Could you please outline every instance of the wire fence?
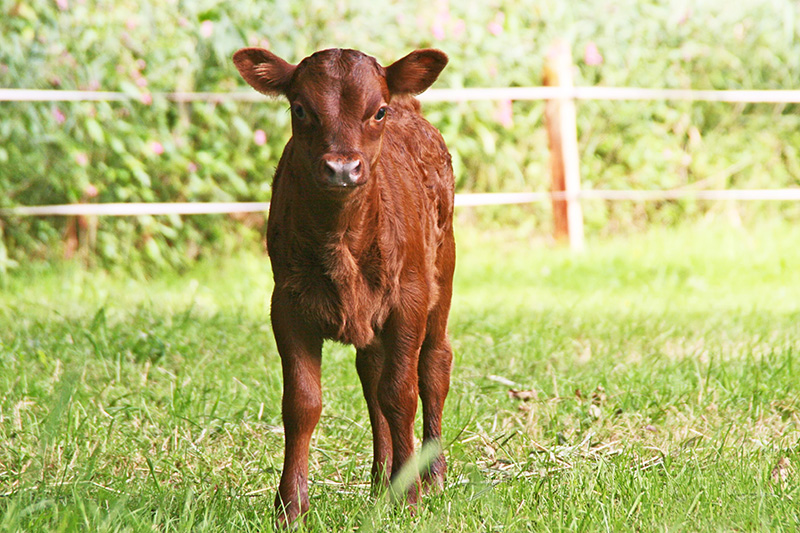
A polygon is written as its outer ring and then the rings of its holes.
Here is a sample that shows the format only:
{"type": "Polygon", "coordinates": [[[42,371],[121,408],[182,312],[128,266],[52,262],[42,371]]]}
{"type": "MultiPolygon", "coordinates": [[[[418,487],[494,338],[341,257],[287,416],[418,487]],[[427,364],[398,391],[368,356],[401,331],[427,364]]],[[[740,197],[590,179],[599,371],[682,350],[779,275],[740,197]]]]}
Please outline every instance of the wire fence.
{"type": "MultiPolygon", "coordinates": [[[[681,189],[665,190],[585,190],[572,194],[561,191],[547,192],[485,193],[455,194],[455,207],[477,207],[481,206],[521,204],[564,200],[653,201],[690,199],[712,201],[724,200],[741,201],[800,201],[800,189],[776,189],[702,190],[681,189]]],[[[265,212],[269,210],[269,202],[149,202],[145,203],[108,203],[92,204],[86,203],[0,208],[0,214],[8,216],[120,216],[225,214],[265,212]]]]}
{"type": "MultiPolygon", "coordinates": [[[[800,103],[800,90],[705,90],[604,87],[541,86],[536,87],[431,89],[417,97],[424,102],[465,102],[487,100],[660,100],[783,104],[800,103]]],[[[456,206],[478,206],[560,201],[602,200],[611,201],[656,201],[686,199],[706,200],[767,201],[800,201],[800,189],[705,190],[701,189],[682,188],[669,190],[592,190],[457,194],[456,206]]],[[[185,215],[263,212],[269,210],[269,202],[204,202],[171,203],[123,203],[20,206],[0,209],[0,214],[8,216],[124,216],[150,215],[185,215]]],[[[0,88],[0,102],[135,101],[141,99],[141,94],[122,92],[18,89],[0,88]]],[[[226,93],[190,92],[174,92],[152,93],[152,98],[162,98],[178,103],[201,102],[269,102],[263,95],[251,91],[226,93]]]]}
{"type": "MultiPolygon", "coordinates": [[[[542,87],[476,88],[430,89],[417,97],[424,102],[461,102],[495,100],[510,100],[521,101],[563,99],[590,100],[657,100],[744,103],[768,103],[779,104],[800,103],[800,90],[717,90],[659,89],[620,87],[542,87]]],[[[0,88],[0,102],[131,101],[141,100],[142,95],[137,93],[104,91],[48,90],[0,88]]],[[[225,93],[197,92],[151,92],[152,98],[163,98],[177,103],[234,101],[255,103],[269,101],[262,95],[251,90],[225,93]]]]}

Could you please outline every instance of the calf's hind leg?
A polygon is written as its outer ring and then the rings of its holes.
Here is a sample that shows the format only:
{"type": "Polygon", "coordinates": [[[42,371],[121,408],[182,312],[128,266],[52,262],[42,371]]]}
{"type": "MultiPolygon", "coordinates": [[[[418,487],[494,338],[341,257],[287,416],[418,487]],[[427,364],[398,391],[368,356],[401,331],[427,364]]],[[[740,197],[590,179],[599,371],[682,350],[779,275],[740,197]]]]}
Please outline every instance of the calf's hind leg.
{"type": "MultiPolygon", "coordinates": [[[[427,323],[426,336],[421,349],[418,368],[419,390],[423,413],[423,447],[434,446],[441,448],[442,417],[444,404],[449,389],[453,355],[447,335],[447,324],[452,294],[452,283],[455,261],[455,246],[451,234],[442,245],[438,259],[438,284],[440,289],[438,301],[429,314],[427,323]]],[[[426,488],[443,488],[446,474],[446,461],[441,449],[423,473],[423,482],[426,488]]]]}
{"type": "MultiPolygon", "coordinates": [[[[381,338],[385,351],[378,388],[378,399],[381,410],[385,417],[391,438],[392,455],[391,476],[392,483],[398,481],[402,470],[414,453],[414,422],[419,394],[418,379],[418,360],[424,333],[424,314],[418,313],[401,315],[395,313],[387,321],[381,338]]],[[[403,480],[403,486],[393,486],[393,490],[401,491],[396,496],[403,497],[412,506],[418,501],[419,477],[416,472],[411,472],[409,480],[403,480]]]]}
{"type": "Polygon", "coordinates": [[[378,389],[383,367],[384,352],[380,343],[377,339],[372,346],[357,350],[356,367],[362,385],[363,393],[367,403],[372,430],[374,455],[371,474],[372,488],[375,493],[388,486],[388,482],[392,466],[392,444],[388,424],[380,405],[378,397],[378,389]]]}
{"type": "MultiPolygon", "coordinates": [[[[419,368],[419,391],[423,413],[423,450],[430,445],[441,449],[442,418],[444,403],[449,390],[449,386],[452,361],[452,350],[446,336],[445,328],[442,324],[441,328],[429,333],[420,353],[419,368]]],[[[443,489],[446,472],[446,461],[443,453],[440,449],[438,454],[433,458],[429,465],[423,472],[423,482],[426,487],[443,489]]]]}

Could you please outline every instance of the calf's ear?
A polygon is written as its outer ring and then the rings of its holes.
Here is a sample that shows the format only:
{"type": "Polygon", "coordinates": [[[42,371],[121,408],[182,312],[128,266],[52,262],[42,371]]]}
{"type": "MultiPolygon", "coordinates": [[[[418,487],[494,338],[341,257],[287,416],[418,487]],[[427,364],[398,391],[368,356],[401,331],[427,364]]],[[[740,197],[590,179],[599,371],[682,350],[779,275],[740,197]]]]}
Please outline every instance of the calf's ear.
{"type": "Polygon", "coordinates": [[[296,67],[268,51],[260,48],[244,48],[237,51],[233,56],[233,61],[237,69],[246,82],[259,92],[272,96],[285,95],[290,83],[292,75],[296,67]]]}
{"type": "Polygon", "coordinates": [[[389,90],[392,94],[410,94],[415,95],[423,92],[432,85],[448,62],[448,56],[441,51],[434,49],[417,50],[398,60],[386,68],[386,79],[389,90]]]}

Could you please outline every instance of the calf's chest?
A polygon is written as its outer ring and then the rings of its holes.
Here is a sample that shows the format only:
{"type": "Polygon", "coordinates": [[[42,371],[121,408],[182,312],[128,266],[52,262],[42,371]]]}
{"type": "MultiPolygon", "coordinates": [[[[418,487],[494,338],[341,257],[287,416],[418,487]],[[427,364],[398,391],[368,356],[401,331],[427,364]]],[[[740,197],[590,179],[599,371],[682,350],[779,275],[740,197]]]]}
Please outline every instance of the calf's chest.
{"type": "Polygon", "coordinates": [[[298,311],[313,325],[320,329],[324,337],[360,347],[368,346],[385,321],[395,298],[399,275],[389,271],[377,246],[371,246],[356,257],[345,244],[338,243],[327,247],[320,253],[308,252],[297,254],[292,258],[272,259],[276,283],[276,290],[286,291],[297,306],[298,311]]]}

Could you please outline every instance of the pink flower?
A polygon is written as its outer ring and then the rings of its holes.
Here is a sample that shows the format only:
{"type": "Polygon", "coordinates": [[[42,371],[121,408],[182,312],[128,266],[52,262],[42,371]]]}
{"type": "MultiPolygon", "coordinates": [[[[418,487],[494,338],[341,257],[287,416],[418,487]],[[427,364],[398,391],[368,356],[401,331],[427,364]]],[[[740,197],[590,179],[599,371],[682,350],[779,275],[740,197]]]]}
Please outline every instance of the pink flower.
{"type": "Polygon", "coordinates": [[[149,147],[152,153],[156,155],[160,155],[164,153],[165,150],[163,145],[160,142],[156,141],[152,141],[149,143],[149,147]]]}
{"type": "Polygon", "coordinates": [[[69,8],[68,1],[69,0],[56,0],[56,3],[58,7],[61,11],[65,11],[69,8]]]}
{"type": "Polygon", "coordinates": [[[99,192],[96,186],[92,184],[88,184],[84,189],[84,195],[88,198],[92,198],[96,197],[99,193],[99,192]]]}
{"type": "Polygon", "coordinates": [[[498,12],[494,19],[489,23],[487,27],[489,32],[493,35],[498,36],[503,33],[503,25],[505,20],[505,16],[503,12],[498,12]]]}
{"type": "Polygon", "coordinates": [[[80,166],[87,166],[89,162],[89,159],[87,154],[83,152],[80,152],[75,155],[75,159],[76,163],[80,166]]]}
{"type": "Polygon", "coordinates": [[[206,20],[201,23],[200,31],[201,35],[205,38],[209,38],[213,34],[214,28],[214,22],[210,20],[206,20]]]}
{"type": "Polygon", "coordinates": [[[189,162],[187,166],[187,170],[191,173],[193,173],[197,171],[198,170],[198,166],[193,162],[189,162]]]}
{"type": "Polygon", "coordinates": [[[462,19],[457,19],[454,24],[453,31],[454,37],[459,38],[465,33],[466,29],[466,22],[462,19]]]}
{"type": "Polygon", "coordinates": [[[438,6],[438,12],[437,16],[444,18],[444,20],[448,20],[450,17],[450,13],[449,0],[440,0],[437,2],[438,6]]]}
{"type": "Polygon", "coordinates": [[[137,59],[136,63],[135,64],[137,69],[140,70],[140,71],[145,69],[146,67],[146,61],[143,59],[137,59]]]}
{"type": "Polygon", "coordinates": [[[254,143],[259,146],[263,146],[267,141],[267,136],[265,131],[261,129],[257,129],[254,133],[254,143]]]}
{"type": "Polygon", "coordinates": [[[66,118],[63,112],[58,108],[54,108],[52,112],[52,114],[55,120],[58,124],[62,124],[65,122],[66,118]]]}
{"type": "Polygon", "coordinates": [[[513,126],[513,110],[512,101],[508,99],[504,100],[500,100],[494,115],[495,119],[505,128],[509,128],[513,126]]]}
{"type": "Polygon", "coordinates": [[[433,23],[432,27],[432,31],[433,37],[437,40],[442,40],[446,37],[444,25],[438,20],[433,23]]]}
{"type": "Polygon", "coordinates": [[[432,26],[432,33],[435,39],[442,40],[446,38],[446,30],[445,32],[446,25],[450,19],[450,14],[448,2],[444,1],[445,2],[439,2],[439,8],[435,16],[432,26]]]}
{"type": "Polygon", "coordinates": [[[87,86],[87,90],[91,91],[95,91],[99,89],[100,87],[100,83],[97,79],[94,79],[90,80],[87,86]]]}
{"type": "Polygon", "coordinates": [[[140,94],[140,102],[146,105],[151,105],[152,103],[152,97],[151,93],[147,92],[144,92],[140,94]]]}
{"type": "Polygon", "coordinates": [[[128,30],[132,30],[136,28],[137,27],[139,23],[137,19],[135,18],[130,18],[126,20],[126,27],[128,30]]]}
{"type": "Polygon", "coordinates": [[[135,81],[136,85],[141,88],[145,88],[148,84],[147,79],[141,76],[140,76],[135,79],[135,81]]]}
{"type": "Polygon", "coordinates": [[[584,52],[584,61],[587,65],[594,66],[599,65],[603,63],[603,57],[600,53],[598,49],[596,44],[591,40],[590,42],[586,44],[584,52]]]}

